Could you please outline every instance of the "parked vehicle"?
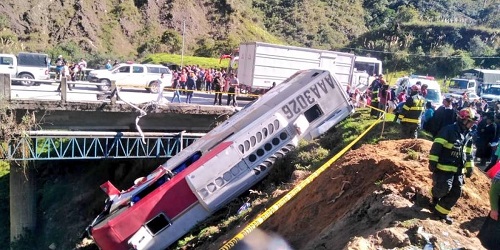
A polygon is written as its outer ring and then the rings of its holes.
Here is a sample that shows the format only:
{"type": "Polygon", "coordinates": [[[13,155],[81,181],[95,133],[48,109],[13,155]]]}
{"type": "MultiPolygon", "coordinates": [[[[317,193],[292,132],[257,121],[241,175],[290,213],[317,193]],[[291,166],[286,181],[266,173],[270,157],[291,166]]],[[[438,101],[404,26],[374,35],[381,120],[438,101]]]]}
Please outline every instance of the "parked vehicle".
{"type": "Polygon", "coordinates": [[[160,85],[157,81],[163,72],[165,78],[162,80],[170,84],[172,78],[172,74],[169,68],[163,65],[147,64],[122,63],[117,65],[110,70],[103,69],[90,71],[88,75],[88,80],[91,82],[103,83],[105,85],[97,85],[98,89],[102,91],[108,91],[111,86],[111,81],[116,81],[116,85],[123,88],[144,88],[152,93],[158,93],[160,85]]]}
{"type": "Polygon", "coordinates": [[[368,76],[368,80],[367,78],[368,85],[372,83],[375,78],[381,74],[383,74],[382,61],[376,58],[371,57],[357,56],[355,58],[355,72],[365,72],[368,76]]]}
{"type": "Polygon", "coordinates": [[[352,54],[339,52],[289,46],[271,44],[258,42],[240,43],[237,74],[240,82],[247,91],[253,93],[260,90],[267,90],[272,86],[273,82],[279,84],[293,74],[298,70],[317,68],[328,70],[336,76],[344,87],[353,81],[354,63],[355,56],[352,54]]]}
{"type": "Polygon", "coordinates": [[[103,250],[154,249],[166,249],[195,226],[263,179],[270,171],[275,161],[285,155],[298,145],[299,139],[311,140],[321,135],[351,114],[354,109],[338,78],[323,70],[303,70],[297,72],[248,106],[237,113],[160,166],[148,176],[137,179],[136,184],[125,191],[120,191],[109,182],[101,186],[108,196],[104,210],[90,225],[89,230],[96,244],[103,250]]]}
{"type": "MultiPolygon", "coordinates": [[[[475,92],[467,92],[467,97],[469,101],[473,101],[481,99],[475,92]]],[[[450,97],[456,100],[463,98],[463,94],[446,93],[445,92],[444,97],[450,97]]]]}
{"type": "Polygon", "coordinates": [[[405,77],[399,78],[396,82],[397,87],[396,90],[396,94],[398,94],[402,91],[406,91],[408,96],[410,93],[411,86],[415,85],[417,82],[421,82],[422,85],[426,84],[428,86],[427,90],[426,101],[430,101],[433,106],[437,107],[441,105],[443,99],[441,90],[441,86],[439,84],[434,78],[435,77],[429,76],[412,75],[405,77]]]}
{"type": "Polygon", "coordinates": [[[488,102],[490,104],[500,101],[500,81],[497,82],[493,84],[486,84],[482,92],[481,98],[488,102]]]}
{"type": "Polygon", "coordinates": [[[379,59],[371,57],[357,56],[356,55],[355,62],[355,68],[356,70],[361,72],[362,71],[366,72],[369,76],[377,76],[383,73],[382,63],[379,59]]]}
{"type": "Polygon", "coordinates": [[[449,93],[463,94],[465,92],[474,92],[481,96],[484,89],[488,88],[488,85],[494,84],[493,85],[497,84],[497,81],[500,81],[500,70],[478,69],[471,69],[462,71],[459,78],[451,78],[449,85],[449,93]]]}
{"type": "Polygon", "coordinates": [[[22,52],[17,55],[11,54],[0,54],[0,74],[9,74],[13,78],[22,78],[27,80],[14,81],[12,82],[26,86],[38,85],[41,83],[35,80],[49,80],[50,77],[49,72],[50,60],[48,54],[34,53],[22,52]]]}
{"type": "Polygon", "coordinates": [[[315,68],[322,68],[337,74],[343,86],[357,88],[361,91],[367,90],[369,84],[374,80],[374,76],[381,74],[383,70],[381,61],[375,58],[358,56],[354,56],[354,68],[352,69],[347,65],[352,63],[352,54],[332,51],[314,49],[280,45],[257,42],[242,43],[239,48],[235,50],[230,54],[222,55],[219,59],[230,59],[227,72],[236,72],[241,83],[240,92],[245,93],[262,94],[269,90],[273,84],[278,84],[297,70],[315,68]]]}
{"type": "Polygon", "coordinates": [[[453,78],[449,80],[448,92],[452,94],[462,95],[463,93],[470,92],[478,93],[479,92],[478,88],[478,84],[476,80],[472,79],[458,78],[453,78]]]}

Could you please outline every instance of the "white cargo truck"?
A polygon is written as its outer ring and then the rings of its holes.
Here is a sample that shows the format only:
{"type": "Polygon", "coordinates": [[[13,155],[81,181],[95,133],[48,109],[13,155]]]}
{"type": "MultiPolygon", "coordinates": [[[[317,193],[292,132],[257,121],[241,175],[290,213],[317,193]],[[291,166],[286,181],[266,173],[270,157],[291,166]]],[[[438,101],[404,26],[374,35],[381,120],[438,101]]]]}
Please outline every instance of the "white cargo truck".
{"type": "Polygon", "coordinates": [[[239,49],[237,75],[241,85],[242,92],[253,93],[262,93],[272,87],[273,83],[278,84],[286,79],[299,70],[314,69],[325,69],[336,75],[343,87],[345,87],[350,84],[359,85],[353,81],[361,80],[363,85],[368,84],[367,75],[365,72],[356,74],[362,75],[366,75],[366,77],[355,76],[354,66],[355,58],[354,54],[340,52],[297,47],[272,44],[257,42],[241,43],[239,49]]]}
{"type": "Polygon", "coordinates": [[[11,54],[0,54],[0,74],[9,74],[13,78],[21,78],[26,79],[21,81],[13,81],[13,83],[18,83],[22,85],[29,86],[36,84],[39,85],[39,83],[35,80],[49,80],[50,76],[49,71],[50,60],[47,54],[22,52],[17,55],[11,54]]]}

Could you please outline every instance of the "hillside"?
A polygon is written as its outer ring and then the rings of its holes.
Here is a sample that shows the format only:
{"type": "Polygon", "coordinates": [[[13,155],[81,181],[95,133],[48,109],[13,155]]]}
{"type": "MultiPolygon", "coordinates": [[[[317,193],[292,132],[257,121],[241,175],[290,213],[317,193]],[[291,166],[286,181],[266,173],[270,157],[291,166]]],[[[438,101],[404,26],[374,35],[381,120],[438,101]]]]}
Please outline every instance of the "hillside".
{"type": "Polygon", "coordinates": [[[500,27],[500,0],[417,1],[393,0],[345,0],[335,1],[313,0],[274,0],[270,1],[256,0],[187,0],[183,1],[169,0],[95,0],[25,1],[5,0],[0,2],[0,52],[36,51],[47,52],[54,58],[61,54],[70,60],[77,60],[82,57],[87,58],[91,66],[96,67],[106,59],[139,60],[149,54],[162,52],[181,54],[183,36],[186,55],[216,57],[232,51],[239,43],[247,41],[260,41],[325,49],[341,50],[379,57],[391,65],[390,70],[420,71],[438,68],[451,63],[442,58],[440,65],[432,60],[428,66],[429,57],[455,57],[460,59],[452,63],[466,67],[475,65],[487,68],[500,67],[498,60],[492,62],[487,57],[499,54],[500,41],[497,35],[500,27]]]}

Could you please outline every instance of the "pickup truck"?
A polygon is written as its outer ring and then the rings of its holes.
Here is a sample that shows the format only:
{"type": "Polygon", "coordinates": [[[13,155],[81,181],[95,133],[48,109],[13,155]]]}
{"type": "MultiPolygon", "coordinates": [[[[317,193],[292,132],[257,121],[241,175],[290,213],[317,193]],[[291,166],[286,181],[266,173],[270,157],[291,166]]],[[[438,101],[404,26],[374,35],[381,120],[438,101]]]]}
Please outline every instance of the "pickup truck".
{"type": "Polygon", "coordinates": [[[167,67],[160,65],[148,64],[122,63],[117,65],[110,70],[105,69],[93,70],[89,72],[88,77],[89,82],[102,83],[102,85],[97,85],[97,88],[102,91],[110,91],[111,81],[115,81],[117,86],[128,88],[144,88],[152,93],[158,93],[160,85],[157,81],[163,72],[165,78],[161,81],[165,81],[166,85],[169,86],[172,79],[172,73],[167,67]]]}
{"type": "Polygon", "coordinates": [[[0,74],[9,74],[13,78],[22,78],[27,80],[13,81],[13,83],[17,83],[26,86],[38,85],[41,83],[35,80],[49,80],[50,76],[49,71],[50,60],[48,54],[20,52],[17,56],[13,54],[0,54],[0,74]]]}

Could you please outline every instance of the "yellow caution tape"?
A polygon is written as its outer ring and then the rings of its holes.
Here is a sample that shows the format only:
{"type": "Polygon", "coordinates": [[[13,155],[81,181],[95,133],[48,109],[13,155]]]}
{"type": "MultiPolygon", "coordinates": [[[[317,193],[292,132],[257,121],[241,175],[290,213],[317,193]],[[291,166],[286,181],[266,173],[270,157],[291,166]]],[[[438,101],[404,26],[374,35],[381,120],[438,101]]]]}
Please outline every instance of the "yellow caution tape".
{"type": "MultiPolygon", "coordinates": [[[[177,90],[181,92],[188,92],[199,93],[203,93],[207,94],[207,92],[203,90],[197,90],[179,89],[168,87],[167,89],[167,87],[163,89],[166,90],[173,91],[177,90]]],[[[245,94],[237,93],[221,92],[217,92],[213,91],[212,94],[218,93],[225,94],[236,94],[236,96],[241,97],[251,97],[256,98],[260,97],[260,95],[254,94],[245,94]]],[[[117,84],[116,87],[131,88],[136,88],[149,89],[152,88],[148,86],[146,87],[142,85],[123,85],[117,84]]]]}
{"type": "MultiPolygon", "coordinates": [[[[323,172],[327,169],[337,160],[350,149],[374,127],[384,116],[380,116],[375,122],[355,139],[313,173],[287,193],[287,194],[270,207],[260,214],[242,230],[235,236],[221,247],[220,250],[228,250],[233,247],[246,236],[249,234],[283,206],[316,178],[323,172]]],[[[374,108],[375,109],[383,112],[385,111],[374,108]]]]}

